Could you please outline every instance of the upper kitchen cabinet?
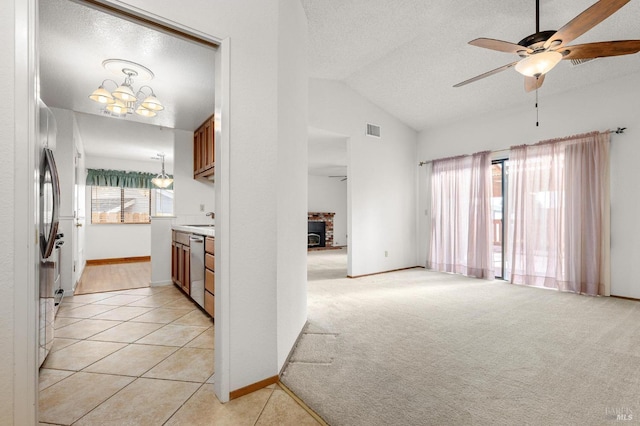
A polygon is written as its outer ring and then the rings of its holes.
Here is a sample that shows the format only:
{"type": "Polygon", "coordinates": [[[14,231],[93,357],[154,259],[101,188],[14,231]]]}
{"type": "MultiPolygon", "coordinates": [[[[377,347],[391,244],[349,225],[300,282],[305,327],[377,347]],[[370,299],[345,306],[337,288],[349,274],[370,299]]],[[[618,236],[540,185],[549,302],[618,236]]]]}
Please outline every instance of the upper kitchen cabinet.
{"type": "Polygon", "coordinates": [[[194,179],[201,177],[207,177],[215,174],[215,158],[214,123],[214,117],[212,114],[194,133],[194,143],[193,147],[194,151],[194,179]]]}

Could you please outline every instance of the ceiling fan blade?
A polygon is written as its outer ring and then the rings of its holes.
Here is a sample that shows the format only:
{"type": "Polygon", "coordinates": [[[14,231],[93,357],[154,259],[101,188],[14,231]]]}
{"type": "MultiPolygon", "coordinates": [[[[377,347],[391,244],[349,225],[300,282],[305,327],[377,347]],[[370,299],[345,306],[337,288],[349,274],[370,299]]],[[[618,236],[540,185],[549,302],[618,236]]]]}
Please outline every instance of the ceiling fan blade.
{"type": "Polygon", "coordinates": [[[515,62],[508,64],[485,73],[464,81],[453,86],[454,87],[460,87],[465,85],[476,81],[492,75],[510,68],[515,66],[518,62],[519,61],[515,61],[515,62]]]}
{"type": "Polygon", "coordinates": [[[584,11],[566,24],[544,43],[544,48],[549,48],[555,41],[560,41],[562,46],[572,41],[606,19],[631,0],[600,0],[584,11]]]}
{"type": "Polygon", "coordinates": [[[535,90],[541,87],[544,81],[545,75],[543,74],[538,77],[539,78],[533,77],[525,77],[524,84],[525,82],[525,90],[526,92],[530,92],[535,90]]]}
{"type": "Polygon", "coordinates": [[[532,53],[532,50],[520,45],[504,41],[494,39],[484,38],[473,39],[469,44],[475,46],[489,49],[509,53],[513,53],[517,54],[524,51],[528,54],[532,53]]]}
{"type": "Polygon", "coordinates": [[[602,57],[617,56],[638,53],[640,50],[640,40],[620,40],[616,41],[599,42],[563,47],[557,51],[564,55],[563,59],[571,60],[572,59],[588,59],[602,57]]]}

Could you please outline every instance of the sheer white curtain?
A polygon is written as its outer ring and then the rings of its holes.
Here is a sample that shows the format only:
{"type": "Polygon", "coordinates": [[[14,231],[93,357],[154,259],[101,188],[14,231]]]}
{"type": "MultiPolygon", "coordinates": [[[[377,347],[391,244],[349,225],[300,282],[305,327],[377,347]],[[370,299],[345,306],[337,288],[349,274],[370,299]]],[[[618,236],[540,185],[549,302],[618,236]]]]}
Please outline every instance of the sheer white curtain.
{"type": "Polygon", "coordinates": [[[458,273],[479,278],[494,279],[492,258],[491,195],[491,163],[489,151],[472,155],[432,161],[431,182],[431,230],[430,247],[427,268],[444,272],[458,273]]]}
{"type": "Polygon", "coordinates": [[[554,288],[565,291],[595,295],[609,295],[610,281],[609,241],[610,237],[609,204],[609,133],[592,133],[559,140],[547,141],[535,145],[512,147],[509,160],[508,217],[506,239],[505,276],[513,283],[554,288]]]}

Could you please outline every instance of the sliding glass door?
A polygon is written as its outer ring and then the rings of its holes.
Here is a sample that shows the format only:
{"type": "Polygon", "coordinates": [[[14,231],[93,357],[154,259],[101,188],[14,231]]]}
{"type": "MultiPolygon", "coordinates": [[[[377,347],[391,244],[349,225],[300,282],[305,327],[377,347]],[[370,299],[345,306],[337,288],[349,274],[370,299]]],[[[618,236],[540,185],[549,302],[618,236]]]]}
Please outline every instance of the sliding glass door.
{"type": "Polygon", "coordinates": [[[504,234],[505,226],[504,222],[507,191],[507,177],[508,159],[492,160],[492,194],[491,203],[493,231],[493,252],[492,256],[495,276],[498,278],[504,278],[504,234]]]}

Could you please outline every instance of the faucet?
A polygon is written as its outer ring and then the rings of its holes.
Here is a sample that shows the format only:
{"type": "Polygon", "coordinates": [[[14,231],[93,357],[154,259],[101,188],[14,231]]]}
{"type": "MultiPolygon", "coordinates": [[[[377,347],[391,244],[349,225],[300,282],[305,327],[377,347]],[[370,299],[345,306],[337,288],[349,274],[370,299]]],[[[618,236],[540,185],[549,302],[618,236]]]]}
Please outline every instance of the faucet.
{"type": "Polygon", "coordinates": [[[215,212],[207,212],[206,215],[207,216],[211,217],[211,219],[215,219],[215,212]]]}

